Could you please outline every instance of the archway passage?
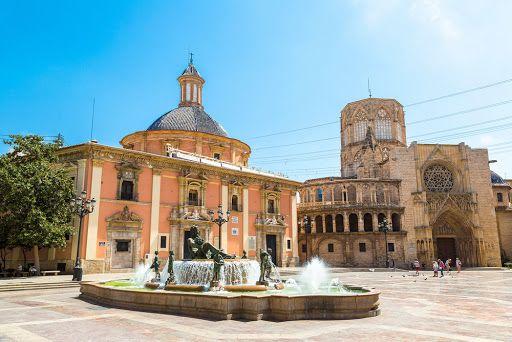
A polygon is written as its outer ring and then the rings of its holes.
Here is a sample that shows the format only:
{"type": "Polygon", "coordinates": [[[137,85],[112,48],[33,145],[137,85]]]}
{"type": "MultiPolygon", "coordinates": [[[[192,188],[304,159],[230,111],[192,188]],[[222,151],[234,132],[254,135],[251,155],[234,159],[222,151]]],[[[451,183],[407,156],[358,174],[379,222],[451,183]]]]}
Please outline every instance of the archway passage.
{"type": "Polygon", "coordinates": [[[451,259],[452,261],[452,266],[454,266],[457,255],[456,244],[456,239],[454,238],[438,238],[436,239],[437,249],[437,257],[444,261],[451,259]]]}
{"type": "Polygon", "coordinates": [[[470,219],[464,213],[454,210],[447,210],[438,217],[432,227],[432,236],[434,245],[432,250],[434,259],[441,259],[444,261],[452,259],[451,267],[455,265],[455,261],[457,257],[461,260],[464,266],[477,266],[479,258],[478,251],[470,219]]]}

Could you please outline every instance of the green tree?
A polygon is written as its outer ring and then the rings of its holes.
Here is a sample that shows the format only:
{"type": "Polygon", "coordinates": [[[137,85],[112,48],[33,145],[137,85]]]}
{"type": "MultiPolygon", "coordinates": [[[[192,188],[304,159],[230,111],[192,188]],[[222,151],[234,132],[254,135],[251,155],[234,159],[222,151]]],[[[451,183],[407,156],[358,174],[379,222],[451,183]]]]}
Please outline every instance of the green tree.
{"type": "Polygon", "coordinates": [[[44,137],[33,135],[22,136],[13,134],[10,139],[3,141],[11,147],[9,152],[0,156],[0,228],[0,242],[7,248],[13,246],[21,247],[24,253],[30,249],[34,249],[35,266],[39,269],[38,249],[45,247],[63,247],[66,243],[66,235],[72,233],[72,227],[70,223],[72,213],[70,203],[74,195],[72,181],[65,170],[59,166],[56,151],[63,146],[63,140],[60,136],[52,142],[45,142],[44,137]]]}

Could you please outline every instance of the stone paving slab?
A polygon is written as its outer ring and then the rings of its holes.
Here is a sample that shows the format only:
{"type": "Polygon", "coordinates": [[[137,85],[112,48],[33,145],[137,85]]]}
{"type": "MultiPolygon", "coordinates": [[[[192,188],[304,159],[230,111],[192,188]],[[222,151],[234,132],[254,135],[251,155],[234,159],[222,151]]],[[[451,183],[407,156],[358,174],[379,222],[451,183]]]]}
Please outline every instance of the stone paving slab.
{"type": "MultiPolygon", "coordinates": [[[[194,318],[109,308],[84,302],[77,298],[79,292],[77,288],[21,291],[17,293],[0,293],[0,341],[139,341],[143,340],[182,341],[228,340],[261,341],[289,340],[332,341],[346,340],[361,341],[510,341],[512,334],[512,271],[497,270],[487,271],[467,271],[442,278],[432,278],[429,272],[417,277],[411,272],[336,272],[332,270],[332,277],[337,277],[343,282],[360,286],[367,285],[381,291],[381,315],[377,317],[343,321],[302,321],[280,322],[254,321],[222,321],[218,322],[194,318]]],[[[102,280],[129,277],[125,274],[88,275],[102,280]]]]}

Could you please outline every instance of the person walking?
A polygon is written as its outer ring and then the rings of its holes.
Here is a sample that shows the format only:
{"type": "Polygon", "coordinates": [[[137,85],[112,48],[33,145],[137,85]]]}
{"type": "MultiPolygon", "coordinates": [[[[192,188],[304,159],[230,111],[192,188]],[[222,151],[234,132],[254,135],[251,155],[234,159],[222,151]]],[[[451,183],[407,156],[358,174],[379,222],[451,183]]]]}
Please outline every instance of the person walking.
{"type": "Polygon", "coordinates": [[[455,264],[456,264],[457,273],[460,273],[461,271],[462,263],[459,258],[456,258],[455,264]]]}
{"type": "Polygon", "coordinates": [[[446,260],[445,265],[445,269],[450,276],[451,274],[451,260],[450,258],[446,260]]]}
{"type": "Polygon", "coordinates": [[[434,260],[432,263],[432,266],[434,274],[433,277],[438,277],[438,270],[439,266],[437,261],[434,260]]]}
{"type": "Polygon", "coordinates": [[[444,270],[445,266],[444,262],[440,259],[438,259],[437,262],[438,264],[438,268],[441,274],[440,278],[441,277],[444,277],[444,270]]]}
{"type": "Polygon", "coordinates": [[[419,275],[420,266],[420,262],[416,259],[415,260],[413,263],[414,268],[415,270],[415,274],[418,275],[419,275]]]}

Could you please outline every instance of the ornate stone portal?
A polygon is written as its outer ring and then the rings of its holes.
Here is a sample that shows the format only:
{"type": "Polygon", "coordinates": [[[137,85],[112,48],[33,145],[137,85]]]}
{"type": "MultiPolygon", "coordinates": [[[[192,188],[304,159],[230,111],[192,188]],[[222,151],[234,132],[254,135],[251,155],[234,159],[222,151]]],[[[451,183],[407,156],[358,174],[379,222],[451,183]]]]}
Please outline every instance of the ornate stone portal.
{"type": "Polygon", "coordinates": [[[105,266],[106,272],[116,269],[132,269],[136,267],[139,261],[142,227],[142,219],[136,214],[130,211],[127,205],[122,211],[116,213],[107,219],[107,240],[105,266]]]}

